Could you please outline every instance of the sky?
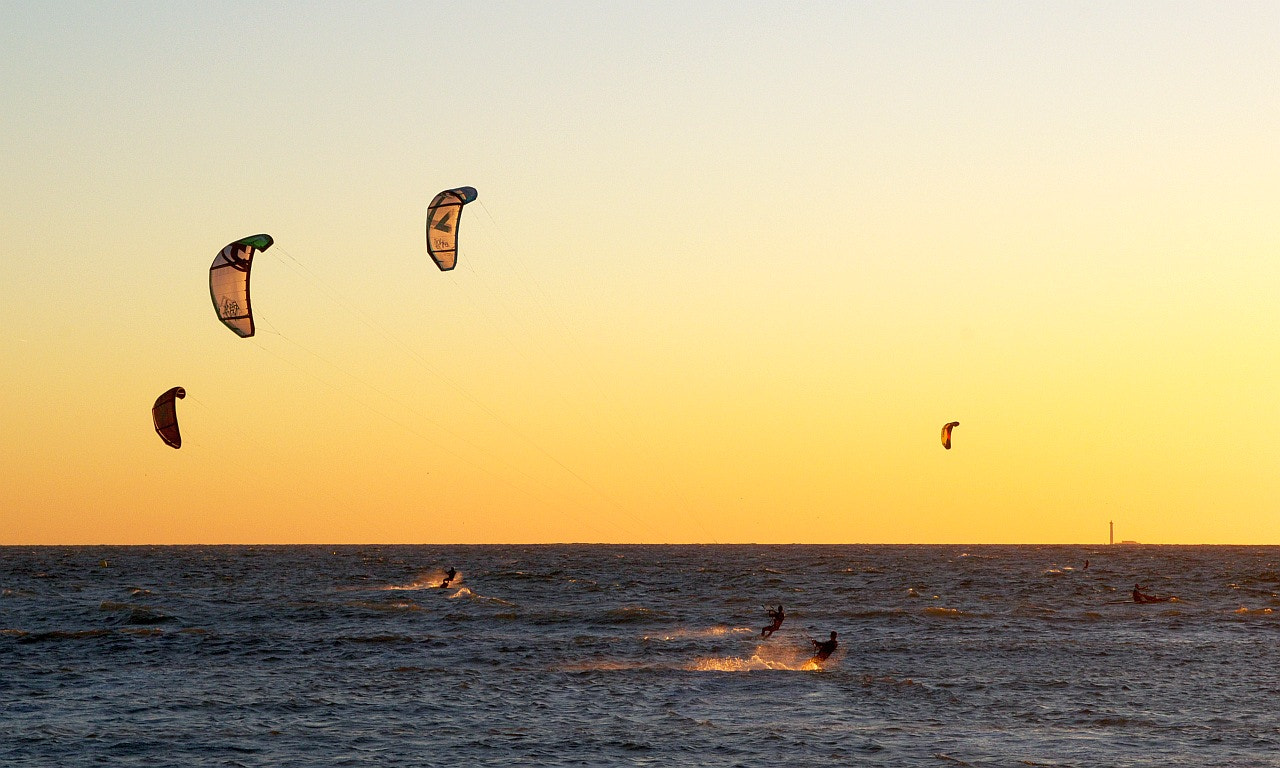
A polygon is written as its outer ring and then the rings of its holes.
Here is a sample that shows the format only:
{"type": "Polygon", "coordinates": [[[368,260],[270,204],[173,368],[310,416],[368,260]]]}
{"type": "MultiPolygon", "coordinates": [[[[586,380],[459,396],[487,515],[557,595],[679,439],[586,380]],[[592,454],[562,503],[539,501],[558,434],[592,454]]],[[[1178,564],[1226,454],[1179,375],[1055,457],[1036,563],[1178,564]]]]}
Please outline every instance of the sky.
{"type": "Polygon", "coordinates": [[[532,3],[0,3],[0,425],[0,544],[716,542],[825,543],[1106,543],[1111,520],[1118,538],[1153,543],[1280,544],[1280,98],[1280,5],[1266,2],[968,3],[555,2],[532,3]],[[242,340],[218,322],[208,296],[208,266],[224,244],[260,232],[276,241],[253,262],[252,295],[258,334],[242,340]],[[440,273],[424,252],[424,207],[439,190],[465,185],[480,191],[461,216],[458,269],[440,273]],[[178,385],[182,449],[164,446],[149,420],[153,400],[178,385]],[[940,426],[955,420],[952,450],[941,448],[940,426]]]}

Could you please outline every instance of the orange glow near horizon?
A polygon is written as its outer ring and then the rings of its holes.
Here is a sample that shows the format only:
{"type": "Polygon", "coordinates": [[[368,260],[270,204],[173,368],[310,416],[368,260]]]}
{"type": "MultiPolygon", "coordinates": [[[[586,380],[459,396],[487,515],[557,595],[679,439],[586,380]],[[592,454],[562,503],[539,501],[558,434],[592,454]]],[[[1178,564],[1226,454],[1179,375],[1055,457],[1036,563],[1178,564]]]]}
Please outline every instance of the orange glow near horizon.
{"type": "Polygon", "coordinates": [[[18,42],[5,73],[5,186],[0,195],[6,302],[0,303],[4,430],[0,445],[0,544],[700,542],[929,543],[1105,543],[1110,519],[1124,538],[1151,543],[1275,543],[1280,540],[1280,398],[1280,235],[1273,224],[1280,193],[1280,106],[1272,96],[1277,8],[1178,8],[1153,19],[1138,10],[926,6],[924,18],[868,7],[718,9],[582,8],[572,28],[524,7],[318,12],[306,31],[268,8],[228,26],[208,23],[219,11],[174,10],[162,36],[140,10],[8,8],[0,15],[18,42]],[[219,323],[209,302],[208,267],[222,245],[261,231],[277,243],[256,259],[251,285],[258,335],[241,340],[219,323]],[[436,192],[464,184],[480,191],[463,215],[457,269],[440,273],[424,252],[424,207],[436,192]],[[177,408],[184,446],[168,449],[150,427],[150,403],[173,385],[187,389],[177,408]],[[211,62],[197,51],[250,44],[255,57],[211,62]],[[938,443],[941,424],[959,420],[949,452],[938,443]]]}

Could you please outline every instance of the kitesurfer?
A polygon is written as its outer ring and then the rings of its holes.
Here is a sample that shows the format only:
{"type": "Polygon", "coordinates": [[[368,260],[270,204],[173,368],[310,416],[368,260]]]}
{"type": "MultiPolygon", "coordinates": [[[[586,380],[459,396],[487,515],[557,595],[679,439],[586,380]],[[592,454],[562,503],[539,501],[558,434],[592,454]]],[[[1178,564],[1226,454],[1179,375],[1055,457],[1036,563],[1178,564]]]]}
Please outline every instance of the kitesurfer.
{"type": "Polygon", "coordinates": [[[809,661],[815,664],[819,664],[829,658],[836,649],[838,645],[836,631],[831,631],[829,641],[821,642],[810,639],[815,649],[815,654],[809,661]]]}
{"type": "Polygon", "coordinates": [[[781,627],[785,617],[783,607],[780,603],[776,609],[768,609],[767,614],[771,619],[771,625],[762,628],[761,637],[766,638],[770,636],[781,627]]]}
{"type": "Polygon", "coordinates": [[[1154,596],[1146,594],[1142,591],[1147,588],[1135,583],[1132,593],[1132,598],[1134,603],[1146,603],[1161,602],[1161,600],[1154,596]]]}
{"type": "Polygon", "coordinates": [[[440,585],[440,588],[447,588],[455,577],[457,572],[453,567],[450,567],[447,572],[445,577],[440,585]]]}

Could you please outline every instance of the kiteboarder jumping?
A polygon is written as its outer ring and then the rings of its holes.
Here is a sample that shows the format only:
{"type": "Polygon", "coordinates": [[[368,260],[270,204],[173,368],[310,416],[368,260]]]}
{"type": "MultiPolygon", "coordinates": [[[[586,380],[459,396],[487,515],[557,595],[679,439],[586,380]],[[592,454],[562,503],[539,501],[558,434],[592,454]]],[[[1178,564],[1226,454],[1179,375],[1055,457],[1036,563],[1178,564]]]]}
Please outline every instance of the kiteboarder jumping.
{"type": "Polygon", "coordinates": [[[440,588],[447,588],[455,577],[457,572],[453,567],[450,567],[447,572],[445,577],[440,585],[440,588]]]}
{"type": "Polygon", "coordinates": [[[768,609],[767,614],[771,619],[771,624],[761,629],[761,638],[767,638],[780,628],[785,618],[783,607],[780,603],[776,609],[768,609]]]}

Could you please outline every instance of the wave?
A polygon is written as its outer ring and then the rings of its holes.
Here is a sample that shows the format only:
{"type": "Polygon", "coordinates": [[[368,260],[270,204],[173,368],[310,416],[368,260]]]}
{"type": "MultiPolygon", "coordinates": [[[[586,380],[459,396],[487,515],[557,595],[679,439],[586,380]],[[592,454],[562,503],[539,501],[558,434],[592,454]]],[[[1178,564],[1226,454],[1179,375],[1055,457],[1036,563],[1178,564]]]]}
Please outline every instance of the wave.
{"type": "Polygon", "coordinates": [[[91,630],[59,630],[39,632],[28,632],[21,630],[6,630],[6,632],[17,632],[19,640],[26,642],[41,642],[46,641],[90,639],[112,635],[116,631],[111,629],[95,629],[91,630]]]}
{"type": "Polygon", "coordinates": [[[1010,613],[1012,616],[1025,618],[1029,617],[1033,618],[1048,617],[1058,614],[1058,610],[1054,608],[1030,603],[1020,603],[1014,607],[1010,613]]]}
{"type": "Polygon", "coordinates": [[[888,617],[896,617],[909,616],[914,614],[914,609],[910,609],[898,607],[887,607],[885,608],[867,608],[859,610],[851,610],[845,611],[840,614],[841,618],[849,620],[858,619],[872,619],[888,617]]]}
{"type": "Polygon", "coordinates": [[[1157,723],[1149,719],[1141,718],[1132,718],[1116,715],[1091,718],[1083,718],[1079,722],[1084,725],[1103,728],[1108,727],[1125,727],[1136,726],[1145,729],[1153,729],[1159,727],[1157,723]]]}
{"type": "Polygon", "coordinates": [[[658,618],[664,618],[668,615],[664,612],[640,606],[625,606],[620,608],[611,609],[605,614],[611,623],[638,623],[652,621],[658,618]]]}
{"type": "Polygon", "coordinates": [[[148,625],[165,623],[178,620],[174,616],[168,615],[157,609],[146,606],[140,606],[128,603],[121,603],[110,601],[104,601],[100,606],[99,611],[128,614],[118,619],[119,622],[128,625],[148,625]]]}
{"type": "Polygon", "coordinates": [[[1064,566],[1060,567],[1052,567],[1047,569],[1042,572],[1042,575],[1051,576],[1061,576],[1076,572],[1075,568],[1071,566],[1064,566]]]}
{"type": "Polygon", "coordinates": [[[343,604],[349,607],[359,608],[382,613],[408,611],[420,611],[422,607],[416,604],[404,601],[400,601],[385,603],[370,601],[349,601],[343,604]]]}
{"type": "Polygon", "coordinates": [[[1232,583],[1227,586],[1233,590],[1272,598],[1277,597],[1277,593],[1270,587],[1264,588],[1243,586],[1236,583],[1232,583]]]}
{"type": "Polygon", "coordinates": [[[379,645],[390,644],[413,644],[419,642],[419,638],[412,637],[407,635],[357,635],[355,636],[340,636],[334,639],[340,642],[346,642],[350,643],[379,645]]]}
{"type": "Polygon", "coordinates": [[[649,663],[612,660],[602,660],[598,659],[561,664],[553,667],[553,671],[571,672],[618,671],[624,671],[640,669],[652,669],[656,666],[649,663]]]}
{"type": "Polygon", "coordinates": [[[922,686],[911,678],[901,678],[885,674],[880,675],[866,674],[861,675],[861,681],[864,686],[881,685],[887,685],[905,688],[909,687],[922,686]]]}
{"type": "Polygon", "coordinates": [[[499,598],[482,595],[474,592],[469,588],[464,586],[460,588],[452,594],[447,597],[451,600],[460,599],[471,599],[491,602],[507,606],[515,606],[515,603],[499,598]]]}
{"type": "Polygon", "coordinates": [[[644,642],[656,640],[667,641],[689,638],[721,637],[734,634],[749,634],[753,635],[758,631],[753,628],[741,627],[714,626],[705,628],[680,628],[668,631],[658,635],[646,635],[641,638],[644,642]]]}

